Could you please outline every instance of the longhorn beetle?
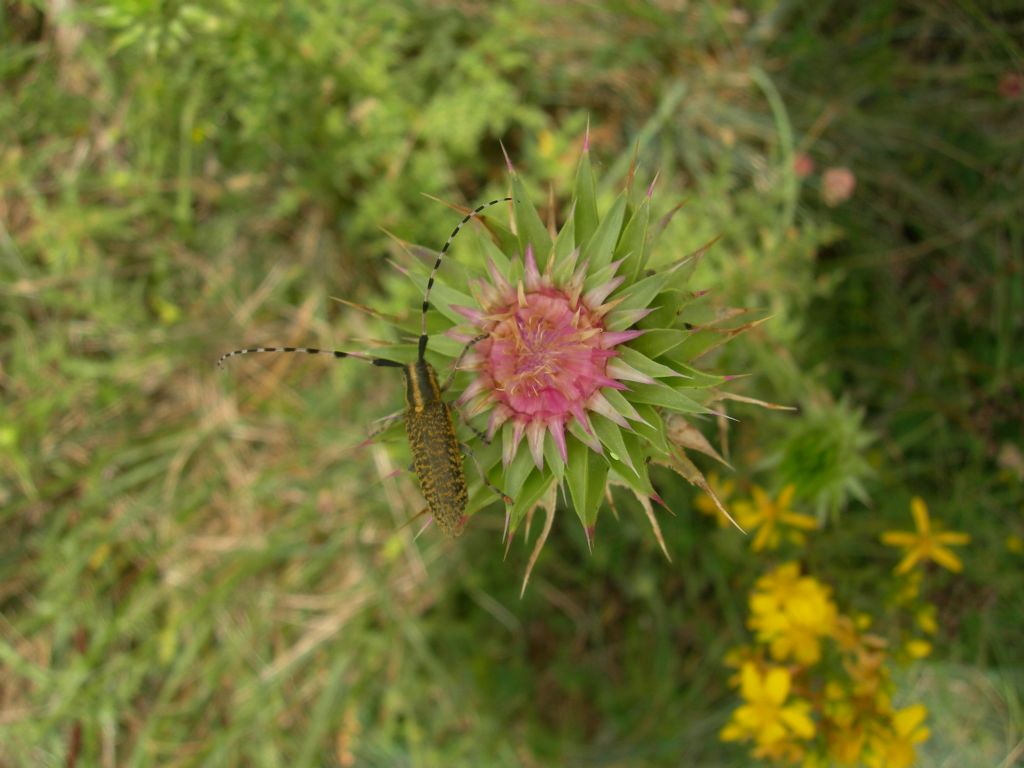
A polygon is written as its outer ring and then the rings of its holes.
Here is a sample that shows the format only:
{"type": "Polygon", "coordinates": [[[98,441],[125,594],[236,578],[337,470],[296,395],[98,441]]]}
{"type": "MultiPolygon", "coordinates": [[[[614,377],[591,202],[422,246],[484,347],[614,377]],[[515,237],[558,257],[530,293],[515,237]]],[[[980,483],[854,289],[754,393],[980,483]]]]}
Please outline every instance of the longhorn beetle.
{"type": "MultiPolygon", "coordinates": [[[[421,308],[421,329],[416,360],[410,364],[354,352],[296,347],[259,347],[239,349],[224,354],[216,361],[219,368],[230,357],[252,353],[296,353],[329,355],[338,358],[356,358],[380,367],[401,368],[404,374],[406,407],[404,413],[407,435],[413,458],[413,467],[427,504],[426,509],[443,533],[451,537],[460,535],[465,522],[464,512],[468,499],[467,486],[462,464],[462,455],[452,419],[451,408],[442,396],[466,352],[486,336],[480,336],[470,341],[456,360],[450,377],[444,386],[439,385],[435,369],[424,359],[428,343],[427,320],[430,293],[439,267],[453,240],[468,221],[488,207],[512,200],[506,196],[481,205],[465,216],[453,230],[437,256],[427,282],[421,308]]],[[[480,470],[482,481],[508,503],[512,500],[490,483],[480,470]]]]}

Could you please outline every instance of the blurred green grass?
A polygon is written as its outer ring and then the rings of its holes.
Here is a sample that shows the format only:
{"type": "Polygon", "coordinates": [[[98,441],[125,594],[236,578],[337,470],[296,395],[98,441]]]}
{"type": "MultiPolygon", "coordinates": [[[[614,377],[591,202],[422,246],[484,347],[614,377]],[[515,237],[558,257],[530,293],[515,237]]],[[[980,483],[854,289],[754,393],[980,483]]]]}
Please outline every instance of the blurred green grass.
{"type": "MultiPolygon", "coordinates": [[[[381,372],[312,360],[255,362],[219,376],[211,363],[221,351],[255,341],[333,346],[372,342],[378,327],[330,298],[344,297],[392,312],[414,311],[417,299],[388,272],[385,229],[417,243],[441,243],[453,216],[421,193],[469,204],[503,192],[501,138],[540,199],[566,186],[587,117],[610,193],[635,142],[646,177],[660,170],[658,205],[689,199],[665,232],[681,253],[722,234],[701,276],[724,302],[769,308],[775,314],[726,361],[754,378],[742,392],[842,418],[842,401],[862,410],[871,473],[847,460],[833,482],[862,481],[873,503],[832,505],[806,559],[853,605],[878,610],[878,581],[893,562],[876,542],[879,529],[905,526],[910,495],[925,495],[936,517],[974,537],[963,578],[940,580],[936,593],[945,640],[918,689],[934,713],[930,764],[1000,765],[1021,741],[1024,622],[1021,557],[1005,546],[1009,534],[1023,535],[1024,250],[1021,99],[1000,93],[1000,81],[1021,70],[1019,13],[964,4],[756,4],[748,9],[621,0],[600,7],[521,0],[493,8],[464,3],[147,3],[108,0],[84,5],[9,3],[0,6],[0,508],[0,764],[65,765],[75,750],[81,765],[746,765],[745,755],[716,741],[730,703],[720,656],[743,637],[744,590],[765,564],[691,509],[692,491],[661,474],[662,494],[679,516],[661,522],[674,563],[664,562],[641,514],[622,501],[619,524],[605,510],[592,556],[580,532],[561,515],[523,601],[517,593],[529,546],[500,559],[500,512],[484,512],[455,544],[396,528],[419,509],[414,482],[387,476],[405,463],[400,445],[357,449],[369,421],[400,406],[400,386],[381,372]],[[821,170],[846,165],[858,178],[853,199],[832,209],[820,200],[821,170]],[[800,180],[792,162],[799,153],[813,158],[818,172],[800,180]],[[949,691],[975,690],[969,709],[949,691]]],[[[822,429],[806,417],[743,409],[730,437],[736,462],[770,478],[822,429]]]]}

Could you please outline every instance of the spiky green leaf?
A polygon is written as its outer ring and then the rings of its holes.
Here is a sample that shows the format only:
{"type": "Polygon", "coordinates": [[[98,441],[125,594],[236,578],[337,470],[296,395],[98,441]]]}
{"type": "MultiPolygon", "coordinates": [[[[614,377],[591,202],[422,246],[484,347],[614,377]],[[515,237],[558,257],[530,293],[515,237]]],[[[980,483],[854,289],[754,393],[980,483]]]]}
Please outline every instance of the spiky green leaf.
{"type": "Polygon", "coordinates": [[[634,476],[638,475],[637,469],[632,466],[632,458],[625,445],[620,426],[600,414],[594,414],[590,419],[595,432],[606,450],[607,455],[623,464],[634,476]]]}
{"type": "Polygon", "coordinates": [[[659,357],[679,345],[690,335],[691,331],[673,329],[660,328],[648,330],[645,334],[629,342],[629,347],[653,359],[659,357]]]}
{"type": "Polygon", "coordinates": [[[627,310],[649,307],[652,301],[662,290],[672,278],[672,273],[667,271],[657,273],[646,278],[625,288],[621,288],[612,295],[620,301],[613,312],[608,315],[608,328],[615,330],[623,330],[612,327],[618,317],[627,310]]]}
{"type": "Polygon", "coordinates": [[[638,438],[625,432],[623,436],[625,445],[637,472],[632,472],[629,468],[614,460],[610,460],[611,467],[616,473],[619,479],[637,492],[650,497],[654,490],[649,478],[649,471],[646,453],[641,446],[638,438]]]}
{"type": "Polygon", "coordinates": [[[625,211],[626,201],[625,193],[621,193],[613,204],[612,208],[607,212],[593,235],[582,248],[583,258],[589,259],[592,271],[599,270],[612,261],[612,257],[621,232],[622,223],[625,211]]]}
{"type": "Polygon", "coordinates": [[[667,378],[672,379],[685,378],[690,373],[681,371],[655,361],[635,349],[628,346],[621,346],[617,348],[620,359],[638,371],[654,378],[667,378]]]}
{"type": "Polygon", "coordinates": [[[601,393],[617,412],[626,418],[632,421],[641,421],[642,419],[638,411],[623,395],[620,391],[610,388],[601,389],[601,393]]]}
{"type": "Polygon", "coordinates": [[[576,246],[576,242],[574,234],[574,226],[575,206],[570,212],[569,217],[557,234],[552,249],[554,264],[553,275],[558,283],[563,283],[570,277],[575,267],[578,253],[574,253],[576,246]]]}
{"type": "Polygon", "coordinates": [[[518,242],[521,253],[525,253],[527,246],[531,245],[538,264],[543,270],[550,256],[552,245],[552,240],[529,196],[521,179],[518,174],[512,174],[512,193],[515,219],[517,226],[518,242]]]}
{"type": "Polygon", "coordinates": [[[492,260],[499,272],[507,279],[511,280],[511,264],[508,253],[515,253],[517,246],[505,251],[501,245],[493,242],[490,238],[485,237],[481,237],[477,240],[479,244],[478,249],[480,256],[480,263],[485,265],[488,259],[492,260]]]}
{"type": "Polygon", "coordinates": [[[624,228],[614,255],[615,260],[625,258],[622,271],[628,278],[630,282],[635,281],[646,263],[648,251],[647,235],[650,213],[650,200],[645,197],[629,218],[624,228]]]}
{"type": "Polygon", "coordinates": [[[696,389],[719,386],[727,380],[721,375],[710,374],[683,363],[676,363],[672,366],[683,376],[670,382],[670,385],[678,389],[696,389]]]}
{"type": "Polygon", "coordinates": [[[696,298],[684,306],[680,307],[677,314],[677,321],[683,323],[689,323],[695,325],[705,325],[715,321],[717,309],[711,304],[709,295],[705,295],[696,298]]]}
{"type": "Polygon", "coordinates": [[[686,288],[682,282],[673,279],[671,287],[665,289],[654,298],[651,304],[657,308],[638,323],[641,328],[663,328],[680,327],[685,322],[679,319],[680,313],[693,302],[699,300],[701,296],[686,288]]]}
{"type": "Polygon", "coordinates": [[[568,439],[568,458],[566,478],[575,510],[586,530],[592,530],[597,518],[599,509],[604,497],[605,482],[607,477],[608,465],[604,457],[597,455],[573,436],[568,439]]]}
{"type": "Polygon", "coordinates": [[[544,457],[546,465],[550,470],[558,482],[561,482],[565,472],[565,462],[562,458],[553,440],[547,435],[544,444],[544,457]]]}
{"type": "Polygon", "coordinates": [[[599,217],[597,207],[595,182],[589,152],[584,151],[581,156],[577,169],[574,192],[575,210],[574,222],[575,238],[576,243],[587,243],[597,229],[599,222],[599,217]]]}
{"type": "MultiPolygon", "coordinates": [[[[516,451],[512,460],[504,472],[502,490],[512,498],[516,499],[530,473],[536,470],[532,458],[527,450],[521,450],[524,444],[520,443],[520,449],[516,451]]],[[[503,452],[509,450],[514,438],[514,429],[510,421],[503,425],[501,432],[503,448],[503,452]]]]}
{"type": "Polygon", "coordinates": [[[627,398],[635,404],[639,403],[657,406],[684,413],[706,413],[707,409],[703,405],[692,398],[661,382],[657,382],[653,384],[632,384],[627,398]]]}
{"type": "Polygon", "coordinates": [[[656,450],[661,454],[667,454],[670,450],[662,418],[655,408],[639,402],[632,405],[643,420],[643,421],[634,422],[633,426],[636,432],[642,437],[656,450]]]}
{"type": "Polygon", "coordinates": [[[547,472],[539,472],[534,469],[515,498],[510,511],[510,532],[516,531],[528,512],[539,503],[556,479],[547,472]]]}

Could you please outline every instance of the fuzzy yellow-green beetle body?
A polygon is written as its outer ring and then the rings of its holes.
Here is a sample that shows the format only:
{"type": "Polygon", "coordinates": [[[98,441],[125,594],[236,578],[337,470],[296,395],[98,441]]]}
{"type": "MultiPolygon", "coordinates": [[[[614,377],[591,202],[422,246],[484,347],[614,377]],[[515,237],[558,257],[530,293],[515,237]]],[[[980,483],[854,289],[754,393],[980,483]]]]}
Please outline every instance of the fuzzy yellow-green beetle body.
{"type": "Polygon", "coordinates": [[[418,360],[403,367],[406,381],[406,398],[405,425],[415,471],[430,514],[443,533],[453,537],[461,534],[464,524],[463,518],[468,499],[462,454],[455,430],[450,407],[442,398],[435,370],[425,360],[418,360]]]}

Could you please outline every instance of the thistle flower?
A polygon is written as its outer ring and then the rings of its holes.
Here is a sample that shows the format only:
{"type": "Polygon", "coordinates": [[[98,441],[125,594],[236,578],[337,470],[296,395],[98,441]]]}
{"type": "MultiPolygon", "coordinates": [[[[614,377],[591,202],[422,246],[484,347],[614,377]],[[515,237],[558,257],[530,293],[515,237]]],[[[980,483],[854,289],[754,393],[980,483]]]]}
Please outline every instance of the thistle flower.
{"type": "MultiPolygon", "coordinates": [[[[642,330],[608,331],[601,320],[615,305],[601,301],[625,279],[618,276],[582,295],[587,263],[579,265],[565,285],[556,285],[550,271],[540,274],[531,244],[526,247],[524,278],[515,286],[489,261],[494,286],[478,285],[477,295],[480,309],[455,306],[473,325],[472,334],[485,336],[466,361],[465,369],[477,371],[477,377],[458,399],[461,405],[472,401],[471,414],[490,409],[488,438],[493,438],[497,429],[510,420],[514,434],[502,456],[504,465],[509,465],[525,434],[535,466],[543,470],[545,433],[549,434],[563,463],[568,461],[566,429],[574,421],[589,436],[595,434],[587,412],[600,413],[628,430],[628,423],[601,392],[602,388],[624,391],[627,385],[610,374],[630,375],[624,366],[615,366],[616,346],[642,335],[642,330]]],[[[593,438],[587,443],[600,453],[602,444],[593,438]]],[[[645,375],[633,377],[651,384],[655,380],[645,375]]]]}
{"type": "MultiPolygon", "coordinates": [[[[478,247],[474,255],[465,241],[439,271],[433,290],[429,358],[441,373],[457,366],[453,389],[457,409],[481,436],[472,446],[484,474],[513,501],[506,509],[505,531],[509,537],[541,507],[548,517],[531,561],[531,568],[551,527],[557,488],[563,488],[592,544],[598,513],[614,484],[628,489],[639,501],[664,549],[652,503],[662,503],[647,474],[650,461],[670,466],[690,482],[713,494],[704,477],[686,455],[687,448],[718,455],[677,423],[718,414],[710,405],[731,396],[718,388],[730,378],[698,370],[692,361],[760,321],[740,310],[714,310],[704,292],[686,288],[705,248],[682,257],[655,256],[652,241],[667,222],[651,222],[652,183],[645,194],[634,192],[632,170],[625,188],[602,217],[597,210],[595,182],[585,141],[564,225],[557,231],[544,225],[510,161],[512,217],[507,227],[494,214],[478,217],[478,247]]],[[[429,271],[426,250],[402,243],[405,260],[401,269],[420,287],[429,271]]],[[[470,471],[469,516],[495,499],[470,471]]]]}

